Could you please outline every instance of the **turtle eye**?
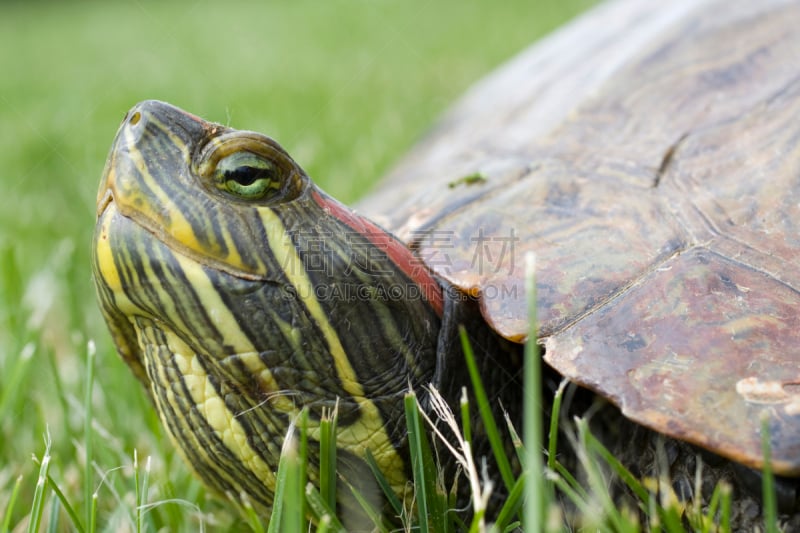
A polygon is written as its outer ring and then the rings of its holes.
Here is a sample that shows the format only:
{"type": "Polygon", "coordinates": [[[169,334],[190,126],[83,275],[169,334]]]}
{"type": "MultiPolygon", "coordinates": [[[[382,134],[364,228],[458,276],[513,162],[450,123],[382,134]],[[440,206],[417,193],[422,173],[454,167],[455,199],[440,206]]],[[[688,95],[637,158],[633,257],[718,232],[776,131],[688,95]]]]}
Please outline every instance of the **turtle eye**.
{"type": "Polygon", "coordinates": [[[282,186],[281,173],[274,163],[265,157],[246,151],[241,151],[228,155],[218,161],[214,173],[215,184],[218,188],[233,195],[246,200],[257,200],[270,197],[281,191],[282,186]]]}

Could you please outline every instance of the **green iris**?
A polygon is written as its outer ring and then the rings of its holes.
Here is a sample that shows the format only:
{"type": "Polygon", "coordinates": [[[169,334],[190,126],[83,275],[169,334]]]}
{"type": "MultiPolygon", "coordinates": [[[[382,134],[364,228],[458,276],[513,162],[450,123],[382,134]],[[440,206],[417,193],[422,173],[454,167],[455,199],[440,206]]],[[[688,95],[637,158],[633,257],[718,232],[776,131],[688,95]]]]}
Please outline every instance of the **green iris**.
{"type": "Polygon", "coordinates": [[[280,191],[281,185],[280,173],[274,163],[267,159],[251,152],[242,151],[234,153],[223,158],[218,162],[215,171],[215,179],[217,187],[235,196],[248,200],[256,200],[261,199],[280,191]]]}

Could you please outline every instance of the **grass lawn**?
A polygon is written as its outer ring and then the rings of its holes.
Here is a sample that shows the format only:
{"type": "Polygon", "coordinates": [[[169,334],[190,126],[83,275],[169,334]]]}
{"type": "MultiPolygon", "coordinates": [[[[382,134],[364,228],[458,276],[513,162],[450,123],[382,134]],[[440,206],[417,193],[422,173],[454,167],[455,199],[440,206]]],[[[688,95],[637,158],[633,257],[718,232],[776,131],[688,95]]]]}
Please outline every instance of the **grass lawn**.
{"type": "Polygon", "coordinates": [[[152,98],[169,101],[208,119],[269,134],[281,142],[324,189],[347,202],[357,199],[432,123],[440,112],[463,90],[498,63],[588,6],[590,0],[507,0],[500,2],[361,0],[250,2],[161,2],[138,0],[127,2],[3,2],[0,6],[0,178],[5,193],[0,196],[0,532],[35,526],[39,516],[56,531],[81,527],[114,531],[135,529],[136,506],[142,502],[163,502],[145,512],[142,523],[149,530],[229,529],[243,526],[229,505],[206,494],[173,450],[143,392],[116,355],[97,309],[89,269],[89,245],[93,228],[95,195],[106,153],[120,120],[135,101],[152,98]],[[43,498],[36,488],[40,470],[53,480],[43,498]],[[87,365],[90,342],[97,346],[93,365],[87,365]],[[74,516],[68,519],[62,502],[67,502],[74,516]],[[54,496],[53,485],[63,492],[63,500],[54,496]],[[39,469],[47,447],[50,459],[39,469]],[[136,489],[149,485],[147,497],[136,489]]]}

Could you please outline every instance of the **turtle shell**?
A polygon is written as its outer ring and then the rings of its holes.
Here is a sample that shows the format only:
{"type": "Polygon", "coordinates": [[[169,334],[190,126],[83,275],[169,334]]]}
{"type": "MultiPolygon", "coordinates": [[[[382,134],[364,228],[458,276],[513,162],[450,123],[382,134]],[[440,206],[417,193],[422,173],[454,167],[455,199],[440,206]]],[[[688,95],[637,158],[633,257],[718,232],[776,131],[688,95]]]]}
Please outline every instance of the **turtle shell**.
{"type": "Polygon", "coordinates": [[[506,338],[524,342],[528,327],[523,291],[524,253],[535,252],[540,342],[545,345],[545,360],[565,376],[609,398],[630,418],[665,434],[695,443],[749,466],[762,465],[761,420],[768,420],[774,469],[783,475],[800,475],[800,72],[800,3],[788,1],[753,2],[746,0],[658,2],[621,1],[603,5],[531,48],[472,90],[359,208],[407,241],[437,274],[461,289],[479,295],[485,320],[506,338]]]}

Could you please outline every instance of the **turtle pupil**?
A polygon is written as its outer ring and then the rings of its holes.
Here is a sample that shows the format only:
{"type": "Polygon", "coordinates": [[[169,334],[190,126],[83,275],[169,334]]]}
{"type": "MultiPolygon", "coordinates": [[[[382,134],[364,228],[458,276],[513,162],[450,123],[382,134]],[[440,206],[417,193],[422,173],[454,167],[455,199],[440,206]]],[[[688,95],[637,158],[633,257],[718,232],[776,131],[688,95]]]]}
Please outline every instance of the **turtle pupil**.
{"type": "Polygon", "coordinates": [[[251,185],[261,178],[270,178],[270,169],[252,167],[250,166],[241,166],[234,169],[225,171],[224,176],[225,181],[233,181],[243,186],[247,186],[251,185]]]}

